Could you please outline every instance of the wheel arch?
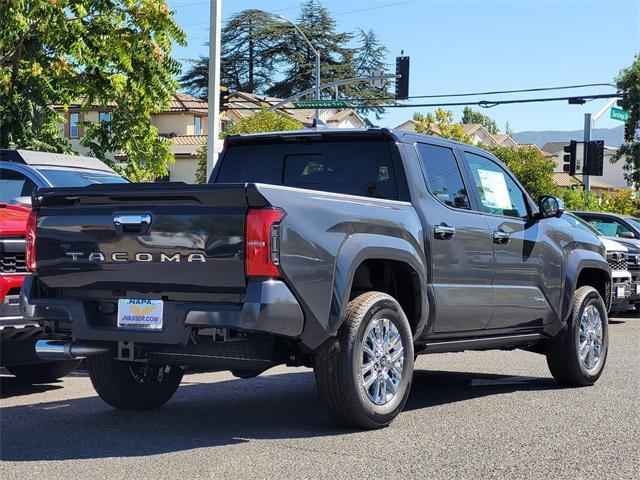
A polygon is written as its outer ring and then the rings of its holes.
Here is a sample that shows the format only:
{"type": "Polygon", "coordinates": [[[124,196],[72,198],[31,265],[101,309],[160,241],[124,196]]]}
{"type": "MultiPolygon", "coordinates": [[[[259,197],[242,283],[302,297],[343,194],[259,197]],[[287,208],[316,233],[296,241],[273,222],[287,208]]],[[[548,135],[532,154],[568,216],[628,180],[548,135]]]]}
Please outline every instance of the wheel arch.
{"type": "Polygon", "coordinates": [[[581,255],[569,255],[567,263],[567,268],[565,274],[565,286],[562,303],[561,317],[565,323],[571,313],[573,295],[578,288],[585,285],[590,285],[597,289],[602,297],[608,310],[611,304],[611,273],[609,265],[604,258],[594,252],[589,252],[585,255],[583,250],[581,255]]]}
{"type": "Polygon", "coordinates": [[[414,338],[418,338],[424,329],[429,315],[429,304],[426,286],[426,271],[423,255],[404,239],[391,237],[363,238],[359,235],[354,235],[343,245],[337,258],[330,319],[330,327],[333,332],[337,331],[345,320],[348,303],[355,294],[368,290],[379,290],[394,296],[403,308],[412,327],[414,338]],[[380,280],[390,275],[393,283],[387,283],[380,280]],[[399,287],[407,288],[407,292],[400,293],[399,287]]]}

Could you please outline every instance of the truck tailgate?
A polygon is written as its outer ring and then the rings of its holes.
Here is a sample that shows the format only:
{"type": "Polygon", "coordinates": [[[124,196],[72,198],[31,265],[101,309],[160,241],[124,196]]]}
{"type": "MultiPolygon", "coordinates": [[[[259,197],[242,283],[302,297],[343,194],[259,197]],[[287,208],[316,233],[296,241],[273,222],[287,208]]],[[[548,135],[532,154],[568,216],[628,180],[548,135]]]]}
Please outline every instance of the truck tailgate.
{"type": "Polygon", "coordinates": [[[38,212],[36,239],[37,276],[46,287],[66,289],[128,291],[169,294],[173,292],[207,293],[242,293],[246,285],[244,269],[244,241],[245,217],[250,201],[260,207],[264,199],[248,184],[188,185],[181,183],[162,184],[98,185],[82,188],[48,189],[40,190],[34,205],[38,212]]]}

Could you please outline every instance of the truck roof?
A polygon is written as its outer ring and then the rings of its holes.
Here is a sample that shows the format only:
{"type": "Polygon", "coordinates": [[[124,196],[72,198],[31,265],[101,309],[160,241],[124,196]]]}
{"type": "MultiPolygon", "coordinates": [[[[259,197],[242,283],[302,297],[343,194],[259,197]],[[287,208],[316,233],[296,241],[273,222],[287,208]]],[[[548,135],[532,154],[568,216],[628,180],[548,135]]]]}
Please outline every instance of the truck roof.
{"type": "Polygon", "coordinates": [[[92,157],[77,155],[52,153],[20,149],[16,150],[4,149],[0,149],[0,161],[4,161],[23,164],[35,167],[42,166],[61,167],[99,171],[115,173],[112,169],[99,159],[92,157]]]}
{"type": "Polygon", "coordinates": [[[463,145],[467,148],[478,149],[473,145],[441,137],[397,129],[372,127],[373,128],[353,128],[345,129],[320,127],[298,130],[271,132],[248,134],[237,134],[226,136],[225,141],[230,144],[258,141],[275,138],[283,139],[283,140],[315,136],[319,139],[324,136],[337,137],[348,137],[371,136],[386,137],[395,141],[412,143],[419,139],[455,144],[463,145]]]}

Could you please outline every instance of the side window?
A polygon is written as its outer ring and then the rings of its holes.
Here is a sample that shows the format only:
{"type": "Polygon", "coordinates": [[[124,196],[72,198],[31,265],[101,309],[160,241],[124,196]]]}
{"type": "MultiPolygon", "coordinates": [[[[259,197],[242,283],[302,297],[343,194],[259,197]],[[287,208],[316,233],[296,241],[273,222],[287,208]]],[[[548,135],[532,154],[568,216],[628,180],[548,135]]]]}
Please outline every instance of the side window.
{"type": "Polygon", "coordinates": [[[592,224],[603,236],[618,237],[624,233],[629,232],[633,234],[631,230],[624,225],[612,219],[599,218],[597,219],[590,219],[588,223],[592,224]]]}
{"type": "Polygon", "coordinates": [[[31,180],[21,173],[6,169],[0,169],[0,201],[7,203],[15,203],[15,199],[19,197],[30,197],[37,187],[31,180]]]}
{"type": "Polygon", "coordinates": [[[469,165],[480,199],[483,211],[487,213],[512,217],[525,218],[529,216],[525,194],[506,172],[505,170],[491,160],[476,154],[465,152],[465,156],[469,165]]]}
{"type": "Polygon", "coordinates": [[[420,155],[430,192],[444,204],[452,207],[464,209],[470,209],[470,203],[463,179],[452,150],[450,148],[433,145],[418,143],[417,147],[420,155]]]}

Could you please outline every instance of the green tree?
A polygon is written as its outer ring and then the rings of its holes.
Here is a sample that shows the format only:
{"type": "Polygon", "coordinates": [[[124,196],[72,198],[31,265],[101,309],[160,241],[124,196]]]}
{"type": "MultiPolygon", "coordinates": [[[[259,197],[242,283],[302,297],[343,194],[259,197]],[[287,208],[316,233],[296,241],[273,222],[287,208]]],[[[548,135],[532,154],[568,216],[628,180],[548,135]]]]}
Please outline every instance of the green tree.
{"type": "Polygon", "coordinates": [[[505,124],[505,134],[511,137],[513,137],[514,133],[510,126],[509,122],[507,121],[505,124]]]}
{"type": "Polygon", "coordinates": [[[491,118],[485,115],[480,112],[476,111],[469,107],[465,107],[463,111],[463,116],[461,122],[463,124],[480,124],[484,126],[491,134],[496,134],[501,133],[495,121],[491,118]]]}
{"type": "MultiPolygon", "coordinates": [[[[317,0],[306,0],[301,6],[301,12],[297,20],[298,27],[302,30],[309,41],[320,53],[321,61],[321,78],[323,83],[354,77],[355,73],[353,58],[353,50],[347,47],[354,34],[337,31],[337,23],[326,8],[317,0]]],[[[285,98],[312,87],[315,83],[315,55],[306,41],[292,26],[280,21],[280,35],[273,52],[283,60],[283,77],[275,82],[265,93],[276,97],[285,98]]]]}
{"type": "Polygon", "coordinates": [[[635,58],[633,64],[627,68],[622,70],[617,78],[617,89],[625,94],[621,101],[621,107],[630,113],[630,114],[625,126],[625,134],[624,138],[625,142],[618,150],[613,160],[618,161],[623,158],[625,162],[625,178],[630,185],[636,185],[636,190],[640,184],[640,53],[635,58]]]}
{"type": "Polygon", "coordinates": [[[59,138],[59,125],[63,119],[52,107],[59,105],[65,107],[73,101],[81,101],[83,108],[94,107],[110,111],[111,119],[108,135],[100,124],[87,124],[84,142],[100,159],[107,160],[107,153],[123,151],[129,159],[122,171],[131,178],[139,180],[152,178],[166,173],[166,163],[172,159],[167,142],[150,123],[150,116],[167,105],[177,86],[173,76],[180,71],[179,63],[170,56],[172,42],[184,45],[185,38],[166,3],[161,0],[4,0],[0,9],[0,88],[0,148],[26,148],[55,151],[69,150],[68,143],[59,138]]]}
{"type": "MultiPolygon", "coordinates": [[[[220,134],[221,138],[234,134],[245,134],[282,131],[298,130],[304,128],[301,123],[286,116],[282,113],[265,109],[243,119],[220,134]]],[[[206,145],[199,149],[198,154],[200,158],[196,175],[196,183],[206,183],[206,152],[207,148],[206,145]]]]}
{"type": "Polygon", "coordinates": [[[636,216],[640,215],[640,201],[634,198],[634,193],[632,189],[621,189],[611,192],[605,192],[598,195],[592,191],[588,197],[582,188],[573,189],[565,188],[560,191],[560,196],[564,201],[566,210],[593,211],[598,211],[615,213],[623,215],[629,215],[636,216]]]}
{"type": "Polygon", "coordinates": [[[414,113],[413,119],[416,123],[415,126],[416,132],[439,136],[467,143],[472,143],[471,137],[464,132],[461,124],[453,122],[453,112],[449,110],[445,110],[441,108],[437,108],[435,112],[424,115],[418,112],[414,113]]]}
{"type": "MultiPolygon", "coordinates": [[[[222,56],[221,61],[221,84],[226,86],[233,91],[241,91],[251,93],[261,93],[272,84],[273,73],[278,58],[274,49],[278,26],[274,23],[274,19],[264,11],[249,9],[233,14],[225,24],[221,33],[222,56]]],[[[208,56],[200,56],[197,60],[190,60],[191,66],[180,78],[181,85],[190,93],[200,98],[206,99],[208,94],[208,56]]]]}
{"type": "Polygon", "coordinates": [[[558,194],[559,190],[554,181],[553,174],[555,166],[555,162],[551,159],[547,158],[539,149],[533,146],[507,147],[498,146],[486,149],[501,160],[512,172],[529,193],[536,202],[538,198],[543,195],[554,195],[558,194]]]}
{"type": "MultiPolygon", "coordinates": [[[[354,51],[354,55],[353,59],[355,76],[370,76],[375,70],[386,70],[386,60],[388,53],[387,48],[381,43],[377,34],[371,29],[367,31],[358,28],[358,46],[354,51]]],[[[347,99],[352,98],[360,98],[359,102],[365,103],[368,105],[379,105],[392,95],[389,89],[388,81],[383,88],[373,87],[366,83],[359,83],[342,87],[341,96],[347,99]]],[[[356,109],[360,114],[367,115],[374,114],[378,120],[384,112],[384,108],[378,107],[374,109],[356,109]]]]}

